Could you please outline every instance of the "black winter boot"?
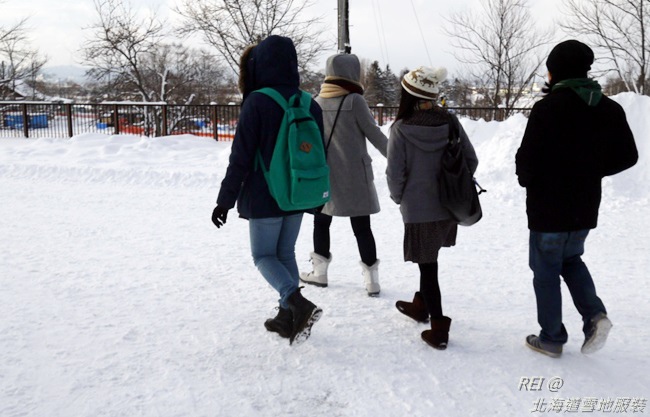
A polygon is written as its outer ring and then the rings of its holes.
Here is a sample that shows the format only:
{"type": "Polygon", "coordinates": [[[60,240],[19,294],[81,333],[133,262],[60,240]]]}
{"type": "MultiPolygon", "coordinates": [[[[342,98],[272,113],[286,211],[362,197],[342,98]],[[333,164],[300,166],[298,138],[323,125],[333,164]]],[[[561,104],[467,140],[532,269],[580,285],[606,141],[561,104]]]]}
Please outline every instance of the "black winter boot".
{"type": "Polygon", "coordinates": [[[290,338],[293,328],[293,315],[290,309],[285,309],[280,306],[276,317],[272,318],[266,320],[264,324],[265,328],[269,331],[278,333],[281,337],[286,338],[290,338]]]}
{"type": "Polygon", "coordinates": [[[292,332],[290,336],[290,344],[300,344],[309,338],[313,324],[319,320],[322,314],[322,309],[319,308],[310,301],[303,297],[299,288],[289,297],[288,302],[289,307],[293,315],[293,325],[292,332]]]}
{"type": "Polygon", "coordinates": [[[449,317],[443,316],[438,318],[431,317],[431,330],[427,330],[421,333],[421,336],[424,341],[431,346],[436,349],[442,350],[446,349],[448,341],[450,325],[452,320],[449,317]]]}
{"type": "Polygon", "coordinates": [[[422,296],[420,292],[415,292],[412,302],[402,301],[396,301],[396,308],[402,313],[416,321],[426,323],[429,319],[429,314],[426,307],[422,296]]]}

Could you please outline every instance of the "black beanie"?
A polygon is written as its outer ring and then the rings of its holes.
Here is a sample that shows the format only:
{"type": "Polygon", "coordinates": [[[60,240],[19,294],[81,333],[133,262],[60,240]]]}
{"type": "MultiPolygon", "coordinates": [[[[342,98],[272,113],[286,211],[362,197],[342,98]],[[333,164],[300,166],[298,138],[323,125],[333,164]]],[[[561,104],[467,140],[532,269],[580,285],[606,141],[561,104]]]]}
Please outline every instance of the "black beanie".
{"type": "Polygon", "coordinates": [[[548,57],[546,64],[548,70],[552,75],[552,80],[554,84],[565,79],[576,78],[586,78],[589,71],[594,60],[594,54],[591,48],[585,44],[575,40],[569,40],[560,43],[553,48],[548,57]]]}

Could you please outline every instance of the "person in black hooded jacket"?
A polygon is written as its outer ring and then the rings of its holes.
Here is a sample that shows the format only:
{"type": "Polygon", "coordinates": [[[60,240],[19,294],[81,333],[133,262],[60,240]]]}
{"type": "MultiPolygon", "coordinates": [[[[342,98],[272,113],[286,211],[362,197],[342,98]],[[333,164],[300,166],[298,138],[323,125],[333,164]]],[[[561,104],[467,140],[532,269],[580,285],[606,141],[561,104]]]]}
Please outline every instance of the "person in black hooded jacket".
{"type": "Polygon", "coordinates": [[[601,195],[601,181],[603,177],[613,175],[633,166],[639,158],[635,143],[622,106],[602,94],[600,84],[586,76],[594,59],[593,51],[586,45],[576,40],[568,40],[555,46],[547,59],[549,81],[545,90],[548,94],[533,106],[521,145],[516,155],[516,172],[520,185],[526,188],[528,225],[530,230],[529,249],[529,263],[534,275],[533,282],[536,296],[538,321],[541,327],[540,335],[529,335],[526,339],[527,347],[553,357],[559,357],[568,338],[562,319],[560,276],[564,278],[576,306],[583,319],[585,339],[582,348],[582,353],[590,353],[602,348],[612,325],[602,300],[597,296],[593,280],[581,257],[584,252],[584,243],[590,229],[596,228],[601,195]]]}
{"type": "MultiPolygon", "coordinates": [[[[228,212],[236,204],[240,217],[249,220],[251,247],[254,263],[267,282],[280,294],[279,311],[276,317],[267,320],[264,325],[268,330],[290,339],[291,343],[303,341],[309,336],[312,326],[320,317],[323,311],[301,295],[299,287],[299,273],[295,257],[295,244],[301,225],[303,211],[286,212],[280,209],[277,203],[270,193],[261,168],[255,166],[256,155],[259,149],[265,166],[269,166],[284,113],[282,109],[271,97],[254,91],[269,86],[277,91],[287,100],[299,91],[299,77],[296,52],[292,39],[273,35],[243,52],[240,62],[240,76],[239,85],[243,95],[243,102],[225,177],[222,182],[212,220],[218,228],[225,224],[228,212]]],[[[320,128],[321,136],[323,131],[322,112],[317,103],[312,100],[310,110],[320,128]]]]}

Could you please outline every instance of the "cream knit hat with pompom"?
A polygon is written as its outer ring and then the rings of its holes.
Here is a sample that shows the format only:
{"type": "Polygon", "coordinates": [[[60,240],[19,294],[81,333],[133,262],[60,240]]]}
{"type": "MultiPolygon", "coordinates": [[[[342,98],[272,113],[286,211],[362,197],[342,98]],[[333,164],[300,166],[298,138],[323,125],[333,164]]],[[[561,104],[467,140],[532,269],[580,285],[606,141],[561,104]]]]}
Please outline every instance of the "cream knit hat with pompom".
{"type": "Polygon", "coordinates": [[[436,99],[439,92],[439,84],[443,82],[447,76],[447,71],[444,67],[434,68],[422,66],[404,75],[401,84],[405,90],[415,97],[426,99],[436,99]]]}

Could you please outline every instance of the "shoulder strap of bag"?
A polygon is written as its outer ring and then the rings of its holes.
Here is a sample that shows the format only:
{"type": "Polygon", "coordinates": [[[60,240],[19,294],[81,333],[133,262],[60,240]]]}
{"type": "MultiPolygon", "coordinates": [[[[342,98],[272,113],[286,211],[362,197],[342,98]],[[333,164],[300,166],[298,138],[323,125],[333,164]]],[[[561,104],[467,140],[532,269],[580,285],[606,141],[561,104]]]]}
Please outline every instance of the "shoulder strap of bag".
{"type": "MultiPolygon", "coordinates": [[[[289,102],[276,90],[270,87],[266,87],[253,91],[264,94],[270,97],[285,111],[289,108],[289,102]]],[[[262,151],[258,148],[256,152],[256,156],[254,164],[254,169],[257,170],[259,165],[262,169],[265,174],[269,171],[264,164],[261,152],[262,151]]]]}
{"type": "MultiPolygon", "coordinates": [[[[448,112],[449,118],[449,123],[448,146],[453,146],[457,144],[460,145],[460,141],[459,122],[448,112]]],[[[478,195],[483,193],[488,191],[480,186],[480,185],[474,177],[472,177],[473,183],[478,190],[478,195]]]]}
{"type": "Polygon", "coordinates": [[[460,143],[460,134],[458,125],[455,119],[450,112],[448,115],[449,122],[448,145],[452,146],[460,143]]]}
{"type": "Polygon", "coordinates": [[[266,87],[253,91],[256,92],[262,93],[272,98],[279,105],[286,111],[286,110],[289,106],[288,102],[279,92],[274,89],[269,87],[266,87]]]}
{"type": "Polygon", "coordinates": [[[339,115],[344,101],[345,99],[349,94],[345,94],[347,95],[344,95],[338,107],[336,115],[331,129],[328,141],[326,145],[325,150],[326,156],[330,144],[339,115]]]}

